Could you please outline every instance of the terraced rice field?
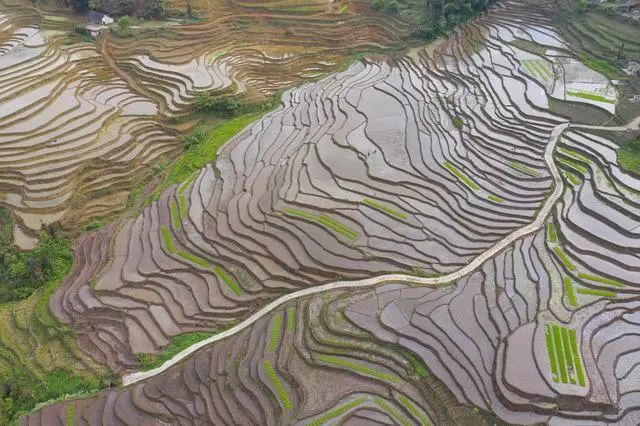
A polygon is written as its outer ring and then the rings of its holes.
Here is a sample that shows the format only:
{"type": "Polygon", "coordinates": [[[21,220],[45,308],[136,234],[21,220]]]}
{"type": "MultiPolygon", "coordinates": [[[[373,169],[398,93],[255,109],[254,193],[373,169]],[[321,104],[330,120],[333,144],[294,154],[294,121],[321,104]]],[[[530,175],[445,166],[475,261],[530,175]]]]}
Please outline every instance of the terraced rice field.
{"type": "Polygon", "coordinates": [[[5,18],[3,32],[6,37],[0,44],[0,85],[2,92],[0,99],[0,202],[13,210],[19,225],[15,233],[15,242],[23,248],[31,248],[35,243],[35,234],[42,226],[57,222],[68,228],[78,229],[91,219],[122,210],[133,182],[153,163],[180,148],[180,139],[158,123],[156,104],[132,91],[121,77],[109,68],[94,44],[79,41],[67,43],[67,35],[76,25],[72,20],[50,20],[31,8],[2,5],[0,11],[5,18]]]}
{"type": "Polygon", "coordinates": [[[339,69],[352,52],[405,47],[411,29],[410,25],[397,17],[374,12],[369,0],[329,1],[300,1],[296,0],[268,1],[211,0],[192,7],[199,21],[194,23],[141,30],[135,39],[107,36],[102,43],[103,50],[130,81],[135,81],[146,95],[157,102],[161,111],[170,115],[180,115],[191,109],[191,105],[198,93],[211,90],[221,93],[243,94],[249,98],[259,100],[301,81],[314,79],[339,69]]]}
{"type": "MultiPolygon", "coordinates": [[[[622,171],[616,163],[616,134],[640,124],[608,129],[572,125],[567,118],[551,111],[551,98],[564,99],[570,84],[588,84],[569,78],[585,69],[553,24],[554,4],[505,0],[435,44],[392,59],[366,58],[343,71],[284,92],[280,108],[251,124],[220,149],[216,162],[168,189],[137,216],[79,237],[74,247],[78,265],[51,299],[50,309],[77,333],[79,346],[97,362],[124,374],[126,387],[105,391],[93,397],[49,405],[23,418],[23,425],[93,423],[107,417],[117,423],[310,424],[636,424],[640,415],[638,294],[640,287],[640,177],[622,171]],[[146,375],[126,375],[137,370],[139,354],[156,353],[182,333],[223,328],[248,318],[226,334],[146,375]],[[336,289],[360,278],[364,288],[336,289]],[[321,284],[332,290],[311,296],[307,293],[321,284]],[[375,276],[396,274],[380,283],[375,276]],[[250,316],[265,305],[265,314],[250,316]]],[[[574,103],[615,113],[617,104],[575,96],[574,103]]],[[[611,80],[594,70],[587,71],[588,83],[609,89],[611,80]]],[[[177,114],[181,103],[158,88],[165,110],[177,114]]],[[[297,13],[315,16],[322,3],[312,3],[297,13]]],[[[224,59],[220,47],[192,51],[224,59]]],[[[235,4],[254,13],[263,3],[235,4]]],[[[268,7],[291,7],[289,2],[268,3],[268,7]]],[[[201,22],[191,30],[195,34],[209,25],[201,22]]],[[[133,65],[126,72],[141,72],[133,65]]]]}

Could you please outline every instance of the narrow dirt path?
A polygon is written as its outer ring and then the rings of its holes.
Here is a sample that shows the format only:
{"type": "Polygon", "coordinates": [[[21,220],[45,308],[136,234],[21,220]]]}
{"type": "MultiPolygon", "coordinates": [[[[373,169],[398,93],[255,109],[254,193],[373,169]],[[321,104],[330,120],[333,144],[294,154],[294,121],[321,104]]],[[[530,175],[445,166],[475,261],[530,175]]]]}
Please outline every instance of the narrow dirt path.
{"type": "Polygon", "coordinates": [[[398,274],[383,275],[356,281],[340,281],[301,290],[285,295],[273,301],[230,329],[190,346],[160,366],[152,370],[136,372],[123,376],[123,386],[127,386],[160,374],[176,364],[184,360],[203,347],[238,333],[250,326],[255,322],[280,306],[292,300],[327,291],[338,289],[370,287],[390,282],[396,282],[435,286],[448,284],[474,272],[488,260],[519,239],[532,234],[536,232],[544,226],[546,219],[557,201],[562,194],[564,187],[560,173],[553,159],[555,148],[563,132],[568,128],[577,128],[589,130],[623,131],[628,130],[640,130],[640,116],[624,126],[613,127],[599,126],[575,125],[568,123],[560,124],[553,129],[545,151],[544,158],[554,180],[554,189],[539,212],[535,220],[525,227],[516,230],[477,257],[464,267],[450,274],[437,277],[422,278],[410,275],[398,274]]]}

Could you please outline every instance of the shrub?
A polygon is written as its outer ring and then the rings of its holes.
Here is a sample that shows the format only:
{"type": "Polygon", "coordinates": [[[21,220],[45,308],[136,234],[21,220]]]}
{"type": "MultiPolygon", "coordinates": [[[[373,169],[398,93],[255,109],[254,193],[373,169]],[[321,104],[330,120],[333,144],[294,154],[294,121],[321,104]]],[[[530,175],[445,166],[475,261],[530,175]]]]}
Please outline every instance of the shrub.
{"type": "Polygon", "coordinates": [[[209,92],[205,92],[198,95],[195,102],[196,107],[199,111],[220,113],[231,116],[237,112],[240,106],[239,102],[235,99],[229,96],[215,97],[209,92]]]}
{"type": "Polygon", "coordinates": [[[374,9],[376,10],[380,10],[384,8],[384,1],[382,0],[373,0],[372,3],[374,9]]]}
{"type": "Polygon", "coordinates": [[[640,139],[626,141],[617,149],[617,160],[620,167],[632,173],[640,175],[640,139]]]}
{"type": "Polygon", "coordinates": [[[464,122],[462,118],[458,116],[455,116],[452,121],[454,126],[459,129],[464,125],[464,122]]]}

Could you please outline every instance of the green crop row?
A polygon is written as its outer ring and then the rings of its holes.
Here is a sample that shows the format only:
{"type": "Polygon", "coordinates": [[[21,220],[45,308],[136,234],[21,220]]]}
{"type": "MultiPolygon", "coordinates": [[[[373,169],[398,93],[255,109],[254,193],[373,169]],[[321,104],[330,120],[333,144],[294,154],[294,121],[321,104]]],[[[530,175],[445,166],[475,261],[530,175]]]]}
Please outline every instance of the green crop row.
{"type": "Polygon", "coordinates": [[[268,377],[276,389],[278,398],[283,407],[287,410],[292,410],[293,406],[279,378],[274,370],[270,361],[265,359],[264,364],[265,371],[268,377]]]}
{"type": "Polygon", "coordinates": [[[564,282],[564,286],[567,294],[567,297],[571,306],[577,306],[577,302],[574,291],[571,279],[568,277],[564,277],[563,282],[564,282]]]}
{"type": "Polygon", "coordinates": [[[551,366],[552,378],[555,383],[576,384],[581,386],[585,386],[585,379],[582,362],[578,348],[576,334],[575,330],[563,326],[547,324],[545,330],[545,339],[551,366]]]}
{"type": "Polygon", "coordinates": [[[418,420],[419,424],[422,426],[430,426],[431,424],[430,420],[425,412],[421,409],[416,406],[406,395],[400,394],[398,397],[398,401],[412,414],[414,418],[418,420]]]}
{"type": "Polygon", "coordinates": [[[398,410],[386,401],[379,397],[373,399],[375,404],[379,406],[382,410],[388,414],[398,422],[402,426],[413,426],[413,422],[398,410]]]}
{"type": "Polygon", "coordinates": [[[334,232],[344,236],[350,240],[355,240],[359,237],[359,233],[325,214],[315,215],[298,209],[286,208],[282,211],[287,215],[300,218],[314,222],[327,228],[334,232]]]}
{"type": "Polygon", "coordinates": [[[349,361],[346,359],[334,356],[322,354],[318,356],[319,360],[326,363],[336,365],[352,371],[393,383],[399,384],[402,380],[397,375],[377,371],[367,366],[349,361]]]}
{"type": "Polygon", "coordinates": [[[616,287],[624,287],[624,283],[621,282],[616,280],[604,277],[583,273],[579,273],[578,276],[580,278],[605,284],[610,285],[616,287]]]}
{"type": "Polygon", "coordinates": [[[588,288],[580,288],[576,291],[580,294],[588,295],[613,299],[617,299],[617,295],[616,293],[611,291],[594,289],[588,288]]]}
{"type": "Polygon", "coordinates": [[[575,265],[571,261],[566,253],[560,246],[557,246],[553,248],[553,249],[556,254],[560,259],[565,266],[571,271],[575,271],[576,269],[575,265]]]}
{"type": "Polygon", "coordinates": [[[388,215],[404,220],[408,218],[407,214],[394,209],[386,205],[384,205],[368,198],[363,199],[363,203],[388,215]]]}
{"type": "Polygon", "coordinates": [[[589,92],[579,91],[566,90],[566,94],[570,96],[590,100],[607,103],[614,104],[618,101],[615,99],[610,99],[598,94],[589,92]]]}
{"type": "Polygon", "coordinates": [[[474,181],[461,171],[457,169],[454,165],[447,161],[446,160],[443,164],[444,167],[466,185],[466,186],[475,191],[479,190],[480,188],[474,181]]]}
{"type": "Polygon", "coordinates": [[[210,267],[210,263],[206,260],[198,256],[188,252],[186,252],[182,250],[178,250],[177,255],[194,263],[203,267],[210,267]]]}
{"type": "Polygon", "coordinates": [[[172,200],[170,203],[170,207],[172,220],[173,227],[178,230],[181,226],[181,220],[179,212],[178,207],[175,201],[172,200]]]}
{"type": "Polygon", "coordinates": [[[533,177],[541,177],[541,174],[535,170],[532,169],[520,163],[510,160],[506,163],[513,168],[523,173],[533,177]]]}
{"type": "Polygon", "coordinates": [[[161,231],[165,244],[165,245],[169,253],[173,254],[175,252],[175,248],[173,244],[171,236],[167,227],[163,226],[161,227],[161,231]]]}
{"type": "Polygon", "coordinates": [[[332,410],[328,411],[315,419],[309,422],[306,426],[321,426],[329,421],[339,417],[343,415],[352,409],[364,403],[368,399],[365,397],[361,397],[340,406],[332,410]]]}
{"type": "Polygon", "coordinates": [[[236,295],[241,295],[243,291],[242,290],[240,286],[232,279],[230,278],[220,266],[215,266],[214,270],[218,276],[222,279],[236,295]]]}
{"type": "Polygon", "coordinates": [[[268,349],[269,352],[274,352],[278,346],[280,342],[280,335],[282,322],[282,318],[281,314],[277,314],[273,319],[273,323],[271,333],[268,349]]]}

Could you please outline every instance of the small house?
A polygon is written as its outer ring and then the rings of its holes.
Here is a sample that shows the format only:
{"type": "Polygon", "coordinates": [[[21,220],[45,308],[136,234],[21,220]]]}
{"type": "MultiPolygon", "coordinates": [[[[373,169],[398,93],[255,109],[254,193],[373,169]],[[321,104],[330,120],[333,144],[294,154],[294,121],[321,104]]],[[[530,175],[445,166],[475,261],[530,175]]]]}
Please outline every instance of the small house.
{"type": "Polygon", "coordinates": [[[86,19],[90,24],[97,25],[109,25],[113,23],[114,19],[108,15],[95,11],[91,11],[86,15],[86,19]]]}

